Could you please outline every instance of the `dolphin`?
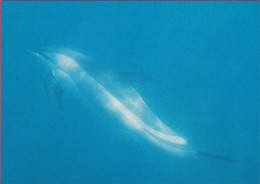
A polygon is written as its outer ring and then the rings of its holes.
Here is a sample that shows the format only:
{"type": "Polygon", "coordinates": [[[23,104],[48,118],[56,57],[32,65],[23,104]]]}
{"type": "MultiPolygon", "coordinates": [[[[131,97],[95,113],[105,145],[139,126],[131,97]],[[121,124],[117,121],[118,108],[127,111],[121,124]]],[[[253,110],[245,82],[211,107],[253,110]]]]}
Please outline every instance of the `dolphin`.
{"type": "Polygon", "coordinates": [[[144,101],[142,97],[134,87],[126,82],[121,75],[109,69],[87,56],[79,52],[70,49],[58,47],[48,47],[44,48],[39,48],[31,49],[30,52],[38,57],[47,67],[49,71],[44,83],[45,91],[49,99],[55,99],[62,109],[62,97],[63,91],[62,84],[67,82],[78,90],[84,98],[97,108],[101,109],[118,119],[123,124],[131,130],[143,136],[155,144],[171,153],[177,153],[183,155],[189,154],[198,157],[204,157],[212,159],[230,162],[235,162],[233,159],[215,154],[201,151],[197,151],[193,149],[185,138],[179,134],[175,132],[158,118],[144,101]]]}

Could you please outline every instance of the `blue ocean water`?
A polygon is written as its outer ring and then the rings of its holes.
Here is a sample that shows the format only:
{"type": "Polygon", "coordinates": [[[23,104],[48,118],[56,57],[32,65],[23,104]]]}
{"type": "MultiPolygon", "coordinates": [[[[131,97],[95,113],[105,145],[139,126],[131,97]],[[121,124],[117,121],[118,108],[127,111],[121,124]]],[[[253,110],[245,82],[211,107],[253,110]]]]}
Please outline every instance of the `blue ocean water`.
{"type": "Polygon", "coordinates": [[[18,183],[155,183],[202,184],[229,183],[254,184],[259,183],[259,48],[260,41],[259,32],[259,2],[17,2],[3,1],[1,9],[2,42],[1,73],[1,99],[2,103],[1,136],[2,143],[1,178],[3,184],[18,183]],[[184,136],[187,141],[195,145],[197,149],[230,157],[237,162],[231,163],[203,158],[175,157],[153,144],[133,134],[102,114],[72,94],[65,94],[63,111],[55,102],[50,102],[44,92],[43,83],[47,70],[28,50],[38,46],[52,46],[54,45],[70,48],[88,55],[113,70],[145,72],[150,74],[154,80],[139,83],[137,89],[154,113],[166,124],[174,130],[184,136]]]}

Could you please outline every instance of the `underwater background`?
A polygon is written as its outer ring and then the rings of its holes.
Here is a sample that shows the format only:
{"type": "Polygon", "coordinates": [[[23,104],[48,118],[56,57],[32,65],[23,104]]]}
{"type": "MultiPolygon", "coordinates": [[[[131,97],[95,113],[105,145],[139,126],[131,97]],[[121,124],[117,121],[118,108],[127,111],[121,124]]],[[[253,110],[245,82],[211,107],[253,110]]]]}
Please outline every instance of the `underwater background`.
{"type": "Polygon", "coordinates": [[[1,180],[2,184],[21,183],[134,183],[223,184],[259,184],[259,46],[260,42],[259,2],[80,2],[11,2],[3,1],[1,9],[1,102],[1,159],[1,180]],[[145,72],[152,76],[152,80],[139,83],[137,89],[145,101],[156,115],[167,125],[185,137],[187,141],[195,145],[198,149],[227,156],[235,160],[235,164],[202,158],[180,157],[172,155],[120,126],[111,119],[102,116],[102,112],[97,111],[72,94],[66,93],[63,101],[64,105],[63,111],[55,102],[50,102],[44,92],[43,83],[47,70],[28,50],[40,46],[54,46],[70,48],[83,53],[114,70],[133,72],[145,72]]]}

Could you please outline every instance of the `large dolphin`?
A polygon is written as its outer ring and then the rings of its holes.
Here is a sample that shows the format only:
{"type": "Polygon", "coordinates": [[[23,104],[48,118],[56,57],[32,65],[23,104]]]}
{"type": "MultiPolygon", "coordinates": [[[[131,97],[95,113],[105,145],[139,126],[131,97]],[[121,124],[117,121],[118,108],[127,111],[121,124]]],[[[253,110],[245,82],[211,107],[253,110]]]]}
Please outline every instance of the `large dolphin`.
{"type": "Polygon", "coordinates": [[[155,115],[145,102],[137,90],[123,80],[122,75],[116,73],[106,68],[92,59],[81,53],[65,48],[50,47],[46,48],[40,48],[29,50],[35,55],[39,57],[46,65],[49,69],[49,73],[44,83],[46,93],[49,98],[55,98],[62,109],[62,83],[68,82],[79,90],[82,95],[93,105],[98,108],[104,110],[113,116],[117,118],[130,129],[142,135],[152,142],[164,149],[169,151],[172,153],[178,153],[182,155],[190,154],[189,155],[205,157],[230,162],[234,162],[234,160],[230,158],[214,154],[193,149],[189,145],[187,140],[167,126],[155,115]]]}

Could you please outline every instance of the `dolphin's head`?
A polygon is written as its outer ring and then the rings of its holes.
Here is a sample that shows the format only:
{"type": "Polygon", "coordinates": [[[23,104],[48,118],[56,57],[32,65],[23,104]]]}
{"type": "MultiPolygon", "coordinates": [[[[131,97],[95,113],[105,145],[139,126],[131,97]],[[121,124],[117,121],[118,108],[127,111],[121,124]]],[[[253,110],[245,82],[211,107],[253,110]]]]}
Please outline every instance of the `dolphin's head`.
{"type": "Polygon", "coordinates": [[[36,47],[28,50],[39,59],[44,65],[52,70],[56,68],[57,68],[56,65],[57,62],[55,60],[55,52],[50,49],[46,47],[36,47]]]}
{"type": "Polygon", "coordinates": [[[52,57],[54,53],[50,50],[46,48],[40,47],[35,47],[37,48],[29,49],[29,51],[40,59],[46,64],[48,65],[52,63],[53,63],[53,61],[52,57]]]}
{"type": "Polygon", "coordinates": [[[40,47],[36,48],[34,48],[29,50],[31,53],[35,55],[42,60],[44,64],[45,64],[52,69],[57,69],[61,70],[66,71],[73,69],[79,66],[74,59],[75,57],[79,57],[81,55],[71,50],[67,49],[53,47],[41,48],[43,47],[38,48],[40,47]]]}

